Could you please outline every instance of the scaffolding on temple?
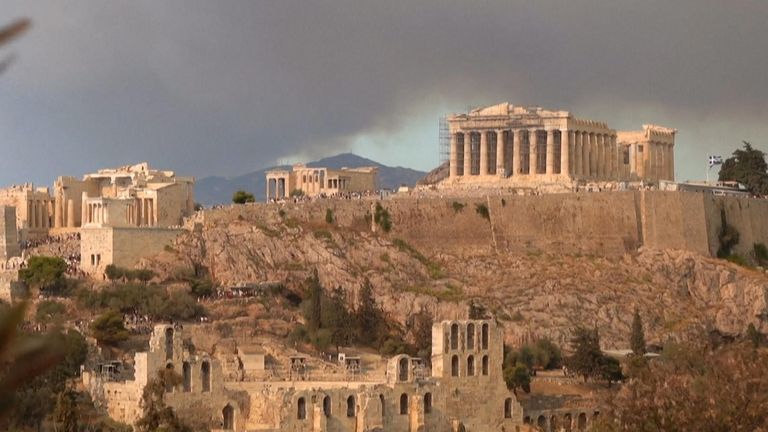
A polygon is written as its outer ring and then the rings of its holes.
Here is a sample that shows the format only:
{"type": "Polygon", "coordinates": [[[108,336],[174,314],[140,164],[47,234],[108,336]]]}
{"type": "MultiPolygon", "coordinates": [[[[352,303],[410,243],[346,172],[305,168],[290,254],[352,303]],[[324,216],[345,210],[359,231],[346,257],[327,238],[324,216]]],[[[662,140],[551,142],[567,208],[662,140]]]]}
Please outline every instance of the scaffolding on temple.
{"type": "Polygon", "coordinates": [[[450,136],[449,127],[446,115],[439,118],[439,133],[438,137],[439,165],[441,165],[449,160],[450,156],[450,136]]]}

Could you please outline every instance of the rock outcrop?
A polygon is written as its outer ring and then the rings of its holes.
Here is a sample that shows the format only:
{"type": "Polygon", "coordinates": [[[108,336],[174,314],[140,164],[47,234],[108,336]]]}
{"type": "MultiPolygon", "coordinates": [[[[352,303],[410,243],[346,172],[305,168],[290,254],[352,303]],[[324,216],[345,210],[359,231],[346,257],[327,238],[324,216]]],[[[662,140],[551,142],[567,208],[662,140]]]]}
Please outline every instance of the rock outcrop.
{"type": "Polygon", "coordinates": [[[446,250],[427,257],[406,242],[381,233],[374,234],[363,224],[359,229],[299,221],[277,211],[271,216],[241,208],[229,216],[203,220],[159,256],[144,263],[165,278],[205,270],[223,287],[247,283],[282,282],[291,290],[301,295],[303,282],[316,268],[323,286],[329,289],[340,286],[348,290],[349,301],[355,301],[358,290],[367,279],[373,284],[378,300],[390,317],[404,325],[415,312],[428,311],[437,319],[466,317],[469,301],[481,304],[505,325],[508,342],[518,343],[530,338],[547,336],[566,346],[572,328],[580,325],[599,328],[605,348],[624,348],[628,346],[629,328],[636,307],[645,321],[648,342],[656,343],[714,332],[727,336],[739,336],[751,322],[761,331],[768,333],[768,276],[761,271],[746,269],[727,262],[681,251],[642,249],[632,253],[603,256],[537,253],[521,254],[446,250]]]}

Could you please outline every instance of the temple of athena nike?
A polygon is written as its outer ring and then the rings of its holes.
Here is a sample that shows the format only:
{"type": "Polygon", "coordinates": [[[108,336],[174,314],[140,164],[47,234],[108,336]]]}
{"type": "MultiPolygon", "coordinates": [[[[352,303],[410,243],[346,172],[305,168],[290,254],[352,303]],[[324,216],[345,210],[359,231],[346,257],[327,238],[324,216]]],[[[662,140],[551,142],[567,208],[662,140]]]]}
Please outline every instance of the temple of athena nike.
{"type": "Polygon", "coordinates": [[[552,111],[536,107],[515,106],[509,103],[501,103],[448,117],[450,140],[449,178],[444,182],[443,186],[459,186],[465,184],[499,184],[523,187],[534,187],[553,184],[572,185],[575,181],[592,182],[620,182],[641,181],[654,184],[664,180],[674,181],[674,141],[677,130],[654,125],[644,125],[640,131],[615,131],[604,122],[576,118],[568,111],[552,111]]]}

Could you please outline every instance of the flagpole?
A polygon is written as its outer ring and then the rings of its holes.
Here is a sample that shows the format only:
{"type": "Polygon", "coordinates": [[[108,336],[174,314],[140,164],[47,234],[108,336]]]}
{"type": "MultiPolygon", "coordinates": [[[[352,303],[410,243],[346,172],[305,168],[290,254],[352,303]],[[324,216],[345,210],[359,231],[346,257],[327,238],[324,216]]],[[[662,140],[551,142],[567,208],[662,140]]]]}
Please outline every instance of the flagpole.
{"type": "Polygon", "coordinates": [[[709,172],[711,168],[710,159],[711,155],[707,154],[707,161],[706,180],[706,184],[709,185],[709,172]]]}

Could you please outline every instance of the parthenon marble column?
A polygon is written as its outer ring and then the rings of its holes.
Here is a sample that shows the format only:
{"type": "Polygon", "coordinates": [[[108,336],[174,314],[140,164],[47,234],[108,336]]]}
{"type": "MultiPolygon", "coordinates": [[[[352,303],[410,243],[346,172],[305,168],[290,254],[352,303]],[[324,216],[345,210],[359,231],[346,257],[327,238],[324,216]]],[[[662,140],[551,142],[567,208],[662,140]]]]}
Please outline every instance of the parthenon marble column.
{"type": "Polygon", "coordinates": [[[601,179],[605,178],[605,135],[601,134],[596,134],[595,139],[597,142],[597,178],[601,179]]]}
{"type": "Polygon", "coordinates": [[[537,173],[537,159],[538,153],[537,149],[538,145],[538,138],[536,129],[530,129],[529,132],[529,174],[532,175],[537,173]]]}
{"type": "Polygon", "coordinates": [[[520,130],[516,129],[511,131],[512,135],[513,145],[513,162],[512,175],[519,175],[521,171],[521,135],[520,130]]]}
{"type": "Polygon", "coordinates": [[[480,150],[479,175],[484,176],[489,174],[488,165],[489,159],[488,148],[488,144],[487,139],[488,131],[484,130],[480,132],[480,150]]]}
{"type": "Polygon", "coordinates": [[[505,172],[505,162],[506,156],[505,149],[504,130],[500,129],[496,131],[496,174],[503,178],[509,174],[505,172]]]}
{"type": "Polygon", "coordinates": [[[561,132],[561,162],[560,166],[562,175],[570,175],[571,171],[570,160],[570,156],[572,144],[571,136],[573,132],[564,128],[561,132]]]}
{"type": "Polygon", "coordinates": [[[458,171],[458,165],[457,167],[458,160],[458,156],[457,152],[458,148],[458,136],[457,132],[450,135],[450,157],[449,161],[450,169],[450,178],[456,178],[458,171]]]}
{"type": "Polygon", "coordinates": [[[583,166],[584,158],[583,149],[581,145],[581,132],[575,131],[573,134],[573,171],[577,176],[581,176],[583,172],[583,166]]]}
{"type": "Polygon", "coordinates": [[[546,162],[545,164],[546,174],[554,174],[554,129],[550,128],[546,130],[547,143],[546,141],[546,162]]]}
{"type": "Polygon", "coordinates": [[[471,132],[468,131],[464,133],[464,169],[463,174],[466,178],[471,175],[471,132]]]}
{"type": "Polygon", "coordinates": [[[670,180],[674,181],[675,179],[674,153],[674,146],[670,144],[668,148],[669,160],[669,176],[670,180]]]}
{"type": "Polygon", "coordinates": [[[592,145],[591,134],[588,132],[584,132],[583,137],[583,159],[584,169],[583,176],[587,178],[592,176],[592,145]]]}

